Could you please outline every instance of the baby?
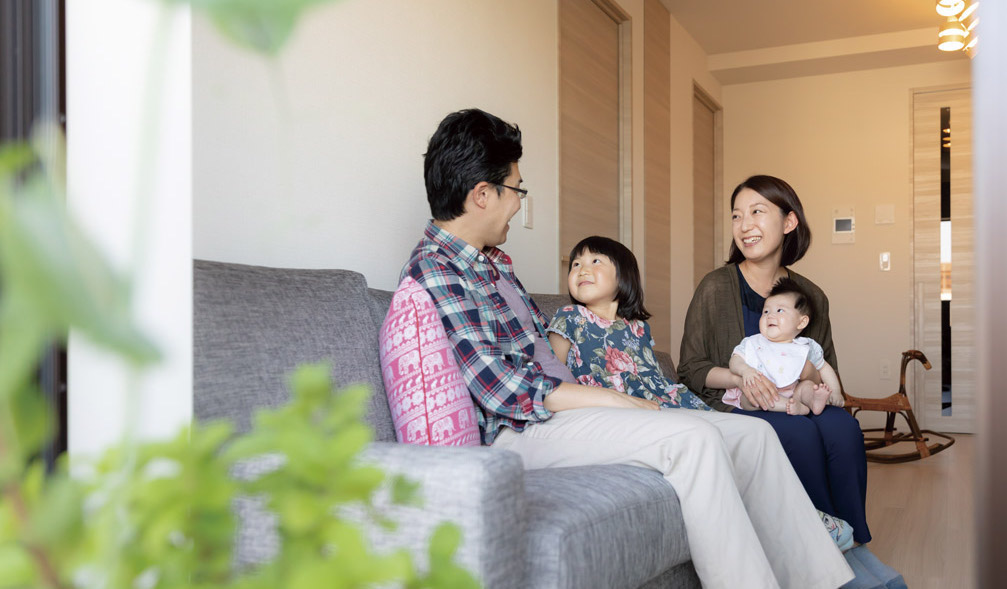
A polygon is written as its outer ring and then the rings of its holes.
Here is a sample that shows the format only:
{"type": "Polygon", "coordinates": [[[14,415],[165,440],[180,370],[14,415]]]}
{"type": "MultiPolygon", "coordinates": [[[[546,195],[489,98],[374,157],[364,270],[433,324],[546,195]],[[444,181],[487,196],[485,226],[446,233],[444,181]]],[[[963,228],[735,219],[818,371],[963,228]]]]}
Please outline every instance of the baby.
{"type": "MultiPolygon", "coordinates": [[[[742,386],[746,389],[755,385],[760,374],[769,379],[778,389],[780,396],[770,410],[795,415],[820,414],[827,404],[843,407],[843,399],[837,374],[831,366],[825,362],[822,347],[811,338],[797,337],[810,321],[811,310],[809,300],[798,284],[790,278],[782,278],[774,286],[765,302],[763,312],[759,322],[759,333],[745,338],[734,350],[729,364],[731,372],[742,378],[742,386]],[[822,384],[816,385],[811,380],[818,372],[822,384]]],[[[759,410],[738,387],[726,390],[723,398],[724,402],[746,410],[759,410]]]]}

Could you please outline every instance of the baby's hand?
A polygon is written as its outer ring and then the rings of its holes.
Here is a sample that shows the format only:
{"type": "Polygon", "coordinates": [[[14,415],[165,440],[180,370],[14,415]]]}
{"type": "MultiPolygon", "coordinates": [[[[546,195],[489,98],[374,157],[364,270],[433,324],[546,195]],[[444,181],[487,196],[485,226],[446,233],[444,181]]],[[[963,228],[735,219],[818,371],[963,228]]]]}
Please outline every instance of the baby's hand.
{"type": "MultiPolygon", "coordinates": [[[[830,394],[828,400],[828,404],[834,406],[841,408],[845,406],[845,401],[841,391],[830,390],[830,394]]],[[[822,384],[823,388],[828,386],[823,383],[822,384]]]]}
{"type": "Polygon", "coordinates": [[[742,388],[746,390],[752,390],[758,383],[761,375],[758,370],[749,367],[743,371],[741,375],[743,384],[742,388]]]}

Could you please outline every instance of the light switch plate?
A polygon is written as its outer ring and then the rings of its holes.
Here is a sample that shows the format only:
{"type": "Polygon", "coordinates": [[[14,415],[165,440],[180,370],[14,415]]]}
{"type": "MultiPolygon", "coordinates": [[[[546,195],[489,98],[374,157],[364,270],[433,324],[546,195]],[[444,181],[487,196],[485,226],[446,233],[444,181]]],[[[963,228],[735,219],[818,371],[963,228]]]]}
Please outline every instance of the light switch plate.
{"type": "Polygon", "coordinates": [[[532,195],[528,195],[523,199],[521,204],[522,208],[522,221],[523,227],[531,230],[533,226],[532,195]]]}
{"type": "Polygon", "coordinates": [[[882,224],[895,224],[895,208],[893,204],[880,204],[875,206],[875,224],[881,225],[882,224]]]}

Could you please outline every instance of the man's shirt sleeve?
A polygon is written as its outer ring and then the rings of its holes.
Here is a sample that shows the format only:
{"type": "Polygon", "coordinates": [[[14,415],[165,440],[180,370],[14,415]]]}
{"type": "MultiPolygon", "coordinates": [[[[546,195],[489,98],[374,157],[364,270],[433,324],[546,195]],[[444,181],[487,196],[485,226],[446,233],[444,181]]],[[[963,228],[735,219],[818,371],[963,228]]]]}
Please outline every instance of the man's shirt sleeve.
{"type": "Polygon", "coordinates": [[[408,272],[427,291],[438,310],[445,330],[456,354],[466,383],[475,400],[488,412],[517,421],[538,422],[548,420],[552,414],[543,405],[544,398],[563,381],[544,374],[538,365],[530,362],[520,365],[519,359],[503,350],[495,340],[492,326],[483,321],[474,297],[483,296],[450,264],[428,255],[417,260],[408,272]]]}

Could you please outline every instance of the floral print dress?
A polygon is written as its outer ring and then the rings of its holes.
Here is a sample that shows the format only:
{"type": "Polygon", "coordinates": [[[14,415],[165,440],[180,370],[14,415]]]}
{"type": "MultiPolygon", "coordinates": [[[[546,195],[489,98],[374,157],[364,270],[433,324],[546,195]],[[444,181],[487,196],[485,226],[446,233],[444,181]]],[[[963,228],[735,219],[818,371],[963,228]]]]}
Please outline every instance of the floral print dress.
{"type": "Polygon", "coordinates": [[[657,401],[664,408],[684,408],[713,411],[683,385],[673,383],[663,376],[653,350],[654,343],[648,324],[643,320],[604,319],[581,305],[568,305],[557,311],[547,330],[572,342],[566,362],[579,384],[609,388],[641,398],[657,401]]]}

